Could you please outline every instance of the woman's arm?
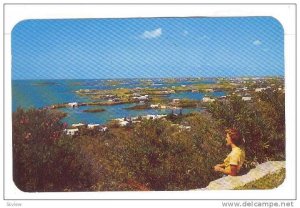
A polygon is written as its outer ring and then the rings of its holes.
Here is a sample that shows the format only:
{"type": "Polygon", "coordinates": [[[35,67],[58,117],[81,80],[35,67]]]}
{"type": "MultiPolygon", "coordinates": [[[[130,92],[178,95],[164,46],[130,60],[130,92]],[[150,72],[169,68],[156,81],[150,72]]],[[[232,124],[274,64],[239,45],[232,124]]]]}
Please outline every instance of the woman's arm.
{"type": "Polygon", "coordinates": [[[220,172],[221,172],[228,175],[235,176],[237,175],[237,166],[235,165],[230,165],[230,170],[227,170],[223,168],[218,166],[217,164],[214,168],[215,171],[220,172]]]}
{"type": "Polygon", "coordinates": [[[223,168],[225,168],[225,164],[223,163],[221,164],[217,164],[216,166],[223,168]]]}

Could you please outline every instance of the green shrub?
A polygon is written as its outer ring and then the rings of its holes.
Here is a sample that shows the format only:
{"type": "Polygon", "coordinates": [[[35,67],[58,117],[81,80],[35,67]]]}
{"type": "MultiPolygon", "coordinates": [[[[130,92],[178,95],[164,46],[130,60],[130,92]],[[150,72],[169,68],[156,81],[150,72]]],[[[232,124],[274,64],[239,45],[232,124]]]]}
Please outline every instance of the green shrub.
{"type": "Polygon", "coordinates": [[[14,165],[13,177],[16,184],[19,188],[25,191],[36,191],[46,189],[48,189],[47,185],[49,185],[49,179],[51,178],[51,184],[53,177],[53,173],[50,166],[54,163],[53,156],[50,152],[54,151],[54,143],[59,139],[63,129],[63,124],[58,121],[65,116],[61,113],[55,112],[51,113],[47,110],[30,109],[26,111],[22,109],[17,109],[17,111],[13,113],[12,121],[13,137],[13,167],[14,165]]]}
{"type": "Polygon", "coordinates": [[[218,101],[210,105],[209,110],[213,117],[219,121],[223,127],[234,127],[240,130],[245,141],[246,161],[247,166],[252,167],[257,162],[261,163],[270,160],[285,160],[285,116],[284,93],[278,91],[266,90],[265,91],[257,93],[253,96],[253,102],[248,102],[242,101],[241,97],[235,96],[230,97],[226,102],[218,101]]]}
{"type": "Polygon", "coordinates": [[[145,185],[149,190],[186,190],[195,188],[204,187],[212,180],[220,177],[214,173],[212,167],[219,162],[223,156],[222,147],[223,140],[218,126],[205,117],[199,114],[193,119],[188,119],[192,126],[192,132],[185,130],[180,131],[177,126],[172,126],[170,122],[162,120],[150,120],[144,121],[138,126],[134,130],[132,137],[126,141],[125,148],[121,154],[125,154],[124,159],[124,166],[128,167],[133,180],[145,185]],[[211,132],[199,131],[206,128],[212,128],[211,132]]]}
{"type": "Polygon", "coordinates": [[[92,172],[89,171],[89,163],[82,158],[79,153],[78,142],[71,137],[62,135],[63,130],[66,126],[59,121],[66,115],[59,112],[46,110],[30,109],[26,111],[22,109],[18,109],[13,115],[13,178],[15,183],[18,188],[24,191],[59,191],[78,188],[84,190],[91,186],[92,172]]]}

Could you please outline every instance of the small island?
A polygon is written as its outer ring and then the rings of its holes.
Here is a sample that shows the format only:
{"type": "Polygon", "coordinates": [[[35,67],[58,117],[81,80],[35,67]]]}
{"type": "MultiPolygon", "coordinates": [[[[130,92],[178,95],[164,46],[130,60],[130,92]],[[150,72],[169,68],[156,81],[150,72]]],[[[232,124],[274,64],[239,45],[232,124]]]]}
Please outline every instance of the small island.
{"type": "Polygon", "coordinates": [[[131,107],[125,108],[123,109],[130,110],[140,110],[151,109],[150,105],[146,104],[142,104],[144,105],[136,105],[131,107]]]}
{"type": "Polygon", "coordinates": [[[83,110],[83,112],[94,113],[103,112],[106,110],[102,108],[94,108],[93,109],[89,109],[83,110]]]}

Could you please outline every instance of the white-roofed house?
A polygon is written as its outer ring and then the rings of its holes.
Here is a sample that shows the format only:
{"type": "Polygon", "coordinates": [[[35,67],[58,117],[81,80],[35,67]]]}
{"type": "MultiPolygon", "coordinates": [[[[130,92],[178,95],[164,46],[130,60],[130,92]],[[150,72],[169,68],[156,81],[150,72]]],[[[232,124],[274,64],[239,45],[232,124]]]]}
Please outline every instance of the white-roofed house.
{"type": "Polygon", "coordinates": [[[242,100],[245,101],[251,101],[252,98],[250,97],[242,97],[242,100]]]}
{"type": "Polygon", "coordinates": [[[255,92],[261,92],[267,89],[265,88],[257,88],[256,87],[255,92]]]}
{"type": "Polygon", "coordinates": [[[72,103],[68,103],[69,108],[70,107],[74,107],[72,108],[77,107],[78,107],[78,103],[76,102],[70,102],[72,103]]]}
{"type": "Polygon", "coordinates": [[[129,122],[127,121],[120,121],[119,124],[120,126],[124,127],[129,125],[129,122]]]}
{"type": "Polygon", "coordinates": [[[208,102],[214,102],[216,100],[209,97],[203,97],[202,101],[207,103],[208,102]]]}
{"type": "Polygon", "coordinates": [[[86,125],[82,123],[77,123],[79,124],[72,124],[72,127],[84,127],[86,125]]]}
{"type": "Polygon", "coordinates": [[[179,103],[180,101],[180,99],[176,99],[178,98],[174,99],[171,101],[174,103],[179,103]]]}
{"type": "Polygon", "coordinates": [[[77,128],[73,129],[64,129],[65,134],[68,135],[73,136],[78,134],[79,133],[79,129],[77,128]]]}
{"type": "Polygon", "coordinates": [[[101,132],[105,132],[109,129],[107,128],[109,127],[103,126],[99,128],[99,131],[101,132]]]}
{"type": "Polygon", "coordinates": [[[87,127],[89,129],[93,129],[100,126],[100,124],[88,124],[87,127]]]}
{"type": "Polygon", "coordinates": [[[151,104],[150,107],[153,108],[159,108],[159,104],[151,104]]]}

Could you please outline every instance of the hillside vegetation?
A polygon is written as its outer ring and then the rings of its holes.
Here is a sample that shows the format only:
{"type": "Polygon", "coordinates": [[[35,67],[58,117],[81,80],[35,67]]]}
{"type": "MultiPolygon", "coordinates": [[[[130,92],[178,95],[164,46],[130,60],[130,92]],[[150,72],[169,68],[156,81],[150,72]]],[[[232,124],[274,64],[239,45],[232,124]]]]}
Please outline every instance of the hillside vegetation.
{"type": "Polygon", "coordinates": [[[223,160],[230,150],[225,145],[225,136],[224,129],[228,127],[235,127],[240,130],[245,141],[246,159],[245,170],[254,167],[255,163],[271,160],[285,160],[285,128],[284,93],[276,91],[267,90],[256,94],[252,102],[242,101],[241,97],[231,96],[225,101],[217,101],[210,104],[205,112],[174,116],[170,115],[166,119],[144,120],[128,127],[120,127],[108,123],[108,131],[104,132],[96,131],[90,132],[85,130],[76,136],[68,136],[62,133],[67,126],[60,121],[66,115],[52,110],[31,109],[27,110],[19,108],[13,115],[13,176],[15,183],[19,189],[29,192],[42,191],[95,191],[140,190],[186,190],[205,187],[212,181],[222,176],[214,172],[212,167],[223,160]],[[181,129],[180,125],[191,126],[191,129],[181,129]]]}

